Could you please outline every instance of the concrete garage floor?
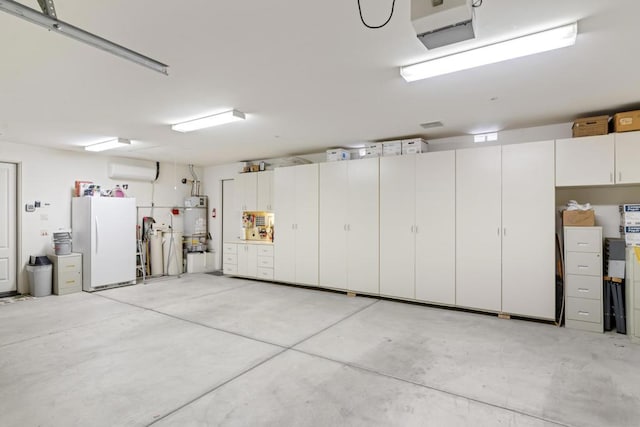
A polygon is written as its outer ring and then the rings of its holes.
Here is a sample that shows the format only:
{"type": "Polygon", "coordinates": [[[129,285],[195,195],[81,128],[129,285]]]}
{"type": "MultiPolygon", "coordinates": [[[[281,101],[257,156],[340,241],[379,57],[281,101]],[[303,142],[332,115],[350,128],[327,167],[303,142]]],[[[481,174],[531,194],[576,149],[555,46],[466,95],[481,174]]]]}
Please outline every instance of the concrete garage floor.
{"type": "Polygon", "coordinates": [[[536,323],[388,301],[217,276],[197,275],[99,292],[47,297],[0,305],[0,426],[227,426],[553,426],[640,426],[640,347],[619,334],[593,334],[536,323]]]}

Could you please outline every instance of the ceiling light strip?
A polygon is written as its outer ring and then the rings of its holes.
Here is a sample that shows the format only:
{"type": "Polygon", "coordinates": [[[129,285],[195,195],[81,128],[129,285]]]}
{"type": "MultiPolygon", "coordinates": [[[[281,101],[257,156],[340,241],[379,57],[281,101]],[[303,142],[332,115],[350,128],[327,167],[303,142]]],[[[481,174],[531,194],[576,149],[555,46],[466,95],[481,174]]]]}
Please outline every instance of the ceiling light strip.
{"type": "Polygon", "coordinates": [[[87,151],[97,152],[128,146],[132,143],[130,140],[122,138],[117,138],[86,146],[83,148],[87,151]]]}
{"type": "Polygon", "coordinates": [[[146,56],[93,34],[60,20],[48,16],[38,11],[11,0],[0,0],[0,10],[18,17],[30,22],[89,45],[133,62],[163,74],[168,75],[168,65],[162,63],[146,56]]]}
{"type": "Polygon", "coordinates": [[[171,126],[172,130],[180,132],[188,132],[233,122],[245,119],[245,114],[235,109],[229,111],[188,121],[175,124],[171,126]]]}
{"type": "Polygon", "coordinates": [[[400,73],[405,80],[409,82],[477,67],[569,46],[575,44],[578,30],[577,23],[567,25],[474,49],[438,58],[400,68],[400,73]]]}

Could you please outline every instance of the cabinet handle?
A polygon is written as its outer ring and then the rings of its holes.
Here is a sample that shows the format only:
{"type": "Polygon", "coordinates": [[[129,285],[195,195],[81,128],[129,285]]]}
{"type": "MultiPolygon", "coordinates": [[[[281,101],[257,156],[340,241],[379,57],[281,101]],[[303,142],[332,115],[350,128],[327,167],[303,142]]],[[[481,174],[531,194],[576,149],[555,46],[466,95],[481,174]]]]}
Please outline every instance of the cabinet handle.
{"type": "Polygon", "coordinates": [[[578,314],[584,316],[589,316],[590,314],[589,312],[583,311],[578,311],[578,314]]]}
{"type": "Polygon", "coordinates": [[[347,231],[347,226],[345,223],[343,226],[343,230],[346,231],[347,231]]]}
{"type": "Polygon", "coordinates": [[[350,225],[351,224],[347,224],[347,231],[350,231],[351,230],[350,225]]]}
{"type": "Polygon", "coordinates": [[[586,288],[578,288],[578,291],[582,293],[587,293],[590,291],[586,288]]]}
{"type": "Polygon", "coordinates": [[[418,228],[417,224],[415,227],[415,233],[417,234],[419,229],[418,228]]]}
{"type": "Polygon", "coordinates": [[[503,228],[503,235],[506,236],[507,236],[507,232],[506,228],[507,227],[503,228]]]}
{"type": "Polygon", "coordinates": [[[410,232],[413,233],[414,231],[414,225],[412,225],[410,229],[410,232]]]}
{"type": "Polygon", "coordinates": [[[613,174],[611,171],[610,176],[610,182],[613,183],[613,174]]]}
{"type": "Polygon", "coordinates": [[[587,268],[590,266],[586,265],[578,265],[578,268],[587,268]]]}
{"type": "Polygon", "coordinates": [[[497,230],[497,235],[500,236],[500,227],[498,227],[497,230]]]}

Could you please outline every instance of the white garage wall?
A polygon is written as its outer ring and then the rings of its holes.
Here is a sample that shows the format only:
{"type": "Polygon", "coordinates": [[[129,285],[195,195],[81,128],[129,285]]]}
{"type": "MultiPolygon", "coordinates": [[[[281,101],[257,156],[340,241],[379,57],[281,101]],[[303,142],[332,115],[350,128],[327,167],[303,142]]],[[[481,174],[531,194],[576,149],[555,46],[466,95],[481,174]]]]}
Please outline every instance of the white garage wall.
{"type": "MultiPolygon", "coordinates": [[[[115,181],[107,178],[107,166],[109,161],[117,158],[90,153],[56,150],[21,144],[0,141],[0,161],[18,164],[19,185],[18,192],[19,245],[18,258],[18,291],[24,293],[29,292],[25,269],[30,255],[52,254],[52,231],[71,228],[71,199],[76,179],[90,181],[101,185],[103,189],[114,188],[116,184],[128,184],[127,196],[136,198],[138,206],[150,206],[153,199],[156,206],[183,206],[184,198],[190,194],[191,186],[180,182],[182,178],[192,179],[187,165],[161,163],[159,180],[154,183],[130,181],[115,181]],[[32,213],[25,212],[25,204],[40,201],[43,206],[32,213]]],[[[157,208],[153,214],[157,222],[170,222],[170,209],[157,208]]],[[[181,214],[174,219],[174,225],[177,230],[182,230],[181,214]]],[[[140,209],[140,216],[150,215],[151,209],[140,209]]],[[[197,173],[202,174],[202,169],[196,168],[197,173]]]]}

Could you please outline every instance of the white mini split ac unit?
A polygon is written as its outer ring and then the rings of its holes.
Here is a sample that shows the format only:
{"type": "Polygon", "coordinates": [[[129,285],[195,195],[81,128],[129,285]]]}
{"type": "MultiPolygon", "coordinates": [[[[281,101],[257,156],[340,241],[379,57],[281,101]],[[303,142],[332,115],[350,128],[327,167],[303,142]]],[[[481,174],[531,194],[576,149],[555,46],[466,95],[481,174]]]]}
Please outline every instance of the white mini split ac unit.
{"type": "Polygon", "coordinates": [[[472,0],[412,0],[411,7],[411,19],[418,38],[428,49],[432,49],[471,39],[475,38],[475,29],[474,29],[472,0]]]}
{"type": "Polygon", "coordinates": [[[119,160],[110,161],[108,167],[108,177],[117,180],[129,180],[151,182],[155,181],[158,177],[159,169],[156,162],[143,160],[123,159],[117,159],[119,160]]]}

